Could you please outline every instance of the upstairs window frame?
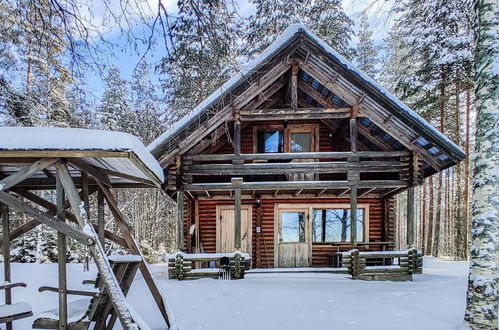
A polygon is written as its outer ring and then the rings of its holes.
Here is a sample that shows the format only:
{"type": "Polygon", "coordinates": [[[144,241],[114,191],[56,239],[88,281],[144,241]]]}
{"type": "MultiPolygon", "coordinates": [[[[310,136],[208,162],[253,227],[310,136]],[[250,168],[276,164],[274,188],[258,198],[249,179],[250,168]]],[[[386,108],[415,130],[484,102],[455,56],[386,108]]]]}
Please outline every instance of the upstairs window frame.
{"type": "Polygon", "coordinates": [[[315,152],[319,150],[319,131],[320,127],[319,124],[290,124],[286,126],[281,124],[279,125],[270,124],[268,125],[262,124],[260,125],[255,125],[253,128],[253,152],[258,153],[260,143],[259,138],[261,136],[259,132],[264,131],[268,132],[277,131],[281,131],[283,139],[283,146],[282,150],[277,153],[292,153],[292,149],[291,145],[292,141],[292,133],[310,133],[310,152],[315,152]]]}

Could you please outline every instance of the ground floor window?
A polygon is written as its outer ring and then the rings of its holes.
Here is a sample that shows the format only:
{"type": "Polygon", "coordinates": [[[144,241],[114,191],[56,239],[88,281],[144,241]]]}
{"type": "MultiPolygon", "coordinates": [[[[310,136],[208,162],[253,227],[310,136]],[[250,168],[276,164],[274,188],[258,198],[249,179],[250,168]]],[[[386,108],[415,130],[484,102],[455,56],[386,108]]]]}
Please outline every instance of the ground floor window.
{"type": "MultiPolygon", "coordinates": [[[[346,242],[350,241],[351,224],[350,209],[342,207],[313,208],[312,217],[312,228],[313,242],[346,242]]],[[[366,232],[365,208],[357,208],[356,241],[361,242],[366,242],[365,232],[366,232]]]]}

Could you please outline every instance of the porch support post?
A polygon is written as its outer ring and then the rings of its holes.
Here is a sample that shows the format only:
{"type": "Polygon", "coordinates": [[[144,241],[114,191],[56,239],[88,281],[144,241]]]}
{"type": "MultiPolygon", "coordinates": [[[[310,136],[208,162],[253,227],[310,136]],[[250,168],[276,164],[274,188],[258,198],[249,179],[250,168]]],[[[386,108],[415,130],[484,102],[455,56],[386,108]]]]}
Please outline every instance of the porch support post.
{"type": "Polygon", "coordinates": [[[182,167],[181,169],[182,161],[181,156],[177,156],[176,161],[177,174],[176,178],[177,200],[177,236],[178,250],[181,251],[184,249],[184,234],[183,230],[184,222],[184,195],[183,184],[182,167]]]}
{"type": "Polygon", "coordinates": [[[355,247],[356,245],[357,247],[357,238],[356,236],[357,230],[357,186],[358,185],[354,184],[351,186],[350,197],[351,195],[350,212],[350,234],[351,246],[355,247]]]}
{"type": "MultiPolygon", "coordinates": [[[[350,200],[351,198],[350,207],[350,236],[351,246],[353,247],[357,246],[357,199],[358,187],[360,179],[360,173],[357,171],[350,171],[347,173],[347,177],[350,187],[350,200]]],[[[357,112],[352,110],[352,117],[350,120],[350,151],[355,154],[358,150],[357,141],[357,117],[356,119],[357,112]]],[[[359,157],[355,156],[348,158],[348,162],[355,163],[359,163],[359,157]]]]}
{"type": "MultiPolygon", "coordinates": [[[[59,329],[67,329],[67,295],[66,262],[66,253],[67,249],[66,242],[66,235],[58,231],[58,267],[59,301],[59,329]]],[[[65,204],[64,206],[65,198],[64,189],[59,176],[56,176],[56,189],[57,211],[57,220],[65,222],[65,204]]]]}
{"type": "Polygon", "coordinates": [[[419,160],[417,152],[413,152],[412,156],[411,171],[412,171],[410,180],[412,181],[410,186],[407,191],[407,235],[406,233],[407,240],[407,244],[408,248],[415,247],[415,235],[416,231],[415,212],[415,186],[419,184],[419,160]]]}
{"type": "MultiPolygon", "coordinates": [[[[4,282],[11,282],[11,277],[10,254],[10,244],[9,213],[9,208],[6,204],[0,203],[0,210],[2,221],[3,243],[4,271],[4,282]]],[[[11,289],[9,288],[5,290],[5,304],[10,305],[12,301],[11,289]]],[[[12,328],[12,322],[6,322],[6,329],[11,330],[12,328]]]]}
{"type": "Polygon", "coordinates": [[[235,249],[238,250],[241,248],[241,185],[243,182],[243,178],[239,177],[231,178],[231,182],[234,186],[234,192],[235,190],[234,197],[235,201],[234,212],[234,224],[235,236],[234,234],[235,240],[235,249]]]}
{"type": "Polygon", "coordinates": [[[234,126],[234,142],[233,140],[234,146],[234,153],[236,157],[239,157],[241,153],[241,128],[240,115],[239,110],[235,110],[234,113],[234,119],[235,117],[234,126]]]}
{"type": "Polygon", "coordinates": [[[299,68],[298,63],[294,63],[292,66],[291,74],[291,108],[293,109],[297,109],[298,105],[298,72],[299,68]]]}
{"type": "Polygon", "coordinates": [[[412,186],[408,188],[407,193],[407,247],[409,248],[414,247],[415,220],[415,196],[414,187],[412,186]]]}
{"type": "Polygon", "coordinates": [[[184,217],[184,194],[183,190],[178,190],[177,193],[177,216],[178,238],[177,236],[178,242],[178,250],[180,251],[184,249],[184,235],[183,231],[184,217]]]}

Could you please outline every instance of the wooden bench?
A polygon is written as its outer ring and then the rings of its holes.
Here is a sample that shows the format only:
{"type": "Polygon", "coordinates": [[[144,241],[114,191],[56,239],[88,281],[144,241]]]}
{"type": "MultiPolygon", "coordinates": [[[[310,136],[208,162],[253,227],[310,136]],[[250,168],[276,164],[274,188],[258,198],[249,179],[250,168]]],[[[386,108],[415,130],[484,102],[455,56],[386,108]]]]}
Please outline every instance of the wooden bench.
{"type": "Polygon", "coordinates": [[[212,278],[217,279],[242,279],[246,270],[250,268],[251,258],[249,254],[237,252],[233,253],[212,253],[190,254],[179,252],[169,256],[168,263],[168,268],[169,278],[182,280],[187,279],[212,278]],[[192,263],[197,263],[206,264],[215,263],[215,267],[209,268],[194,268],[192,263]]]}
{"type": "MultiPolygon", "coordinates": [[[[13,304],[7,303],[0,306],[0,323],[9,323],[16,320],[32,316],[32,311],[31,307],[28,303],[24,302],[18,302],[13,304]]],[[[13,288],[18,287],[26,287],[26,283],[12,283],[6,282],[0,285],[0,290],[3,290],[7,291],[13,288]]]]}
{"type": "Polygon", "coordinates": [[[342,257],[342,266],[347,268],[354,279],[375,280],[407,281],[412,279],[412,274],[421,274],[423,265],[423,255],[415,249],[410,249],[402,251],[383,251],[361,252],[356,249],[349,250],[351,251],[341,253],[342,257]],[[383,261],[384,265],[372,266],[367,266],[369,259],[388,259],[388,265],[383,261]],[[396,259],[398,262],[394,263],[396,259]]]}
{"type": "MultiPolygon", "coordinates": [[[[73,330],[88,329],[91,323],[95,322],[94,329],[112,329],[117,319],[117,315],[114,310],[111,300],[105,287],[103,278],[98,273],[95,281],[84,281],[83,284],[92,284],[92,290],[67,290],[67,294],[91,297],[76,300],[67,304],[68,323],[67,328],[73,330]]],[[[141,262],[141,257],[136,255],[117,255],[108,257],[109,262],[124,295],[126,296],[141,262]]],[[[40,314],[33,324],[33,328],[46,329],[59,329],[59,309],[55,308],[40,314]]],[[[47,291],[58,292],[59,288],[45,286],[38,288],[40,292],[47,291]]]]}

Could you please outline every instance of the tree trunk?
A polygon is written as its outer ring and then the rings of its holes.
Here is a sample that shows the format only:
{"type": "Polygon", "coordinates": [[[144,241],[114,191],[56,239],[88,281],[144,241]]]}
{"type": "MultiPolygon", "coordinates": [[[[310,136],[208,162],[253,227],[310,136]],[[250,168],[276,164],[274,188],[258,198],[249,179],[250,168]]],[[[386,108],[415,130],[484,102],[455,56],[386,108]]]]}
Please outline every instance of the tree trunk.
{"type": "Polygon", "coordinates": [[[497,14],[499,7],[496,0],[474,0],[476,16],[475,33],[475,77],[478,114],[475,151],[473,184],[472,223],[472,241],[467,303],[465,318],[472,329],[498,329],[499,293],[499,250],[498,246],[499,228],[499,210],[498,206],[499,196],[499,172],[497,168],[499,160],[499,102],[499,76],[498,72],[499,60],[499,27],[497,14]]]}

